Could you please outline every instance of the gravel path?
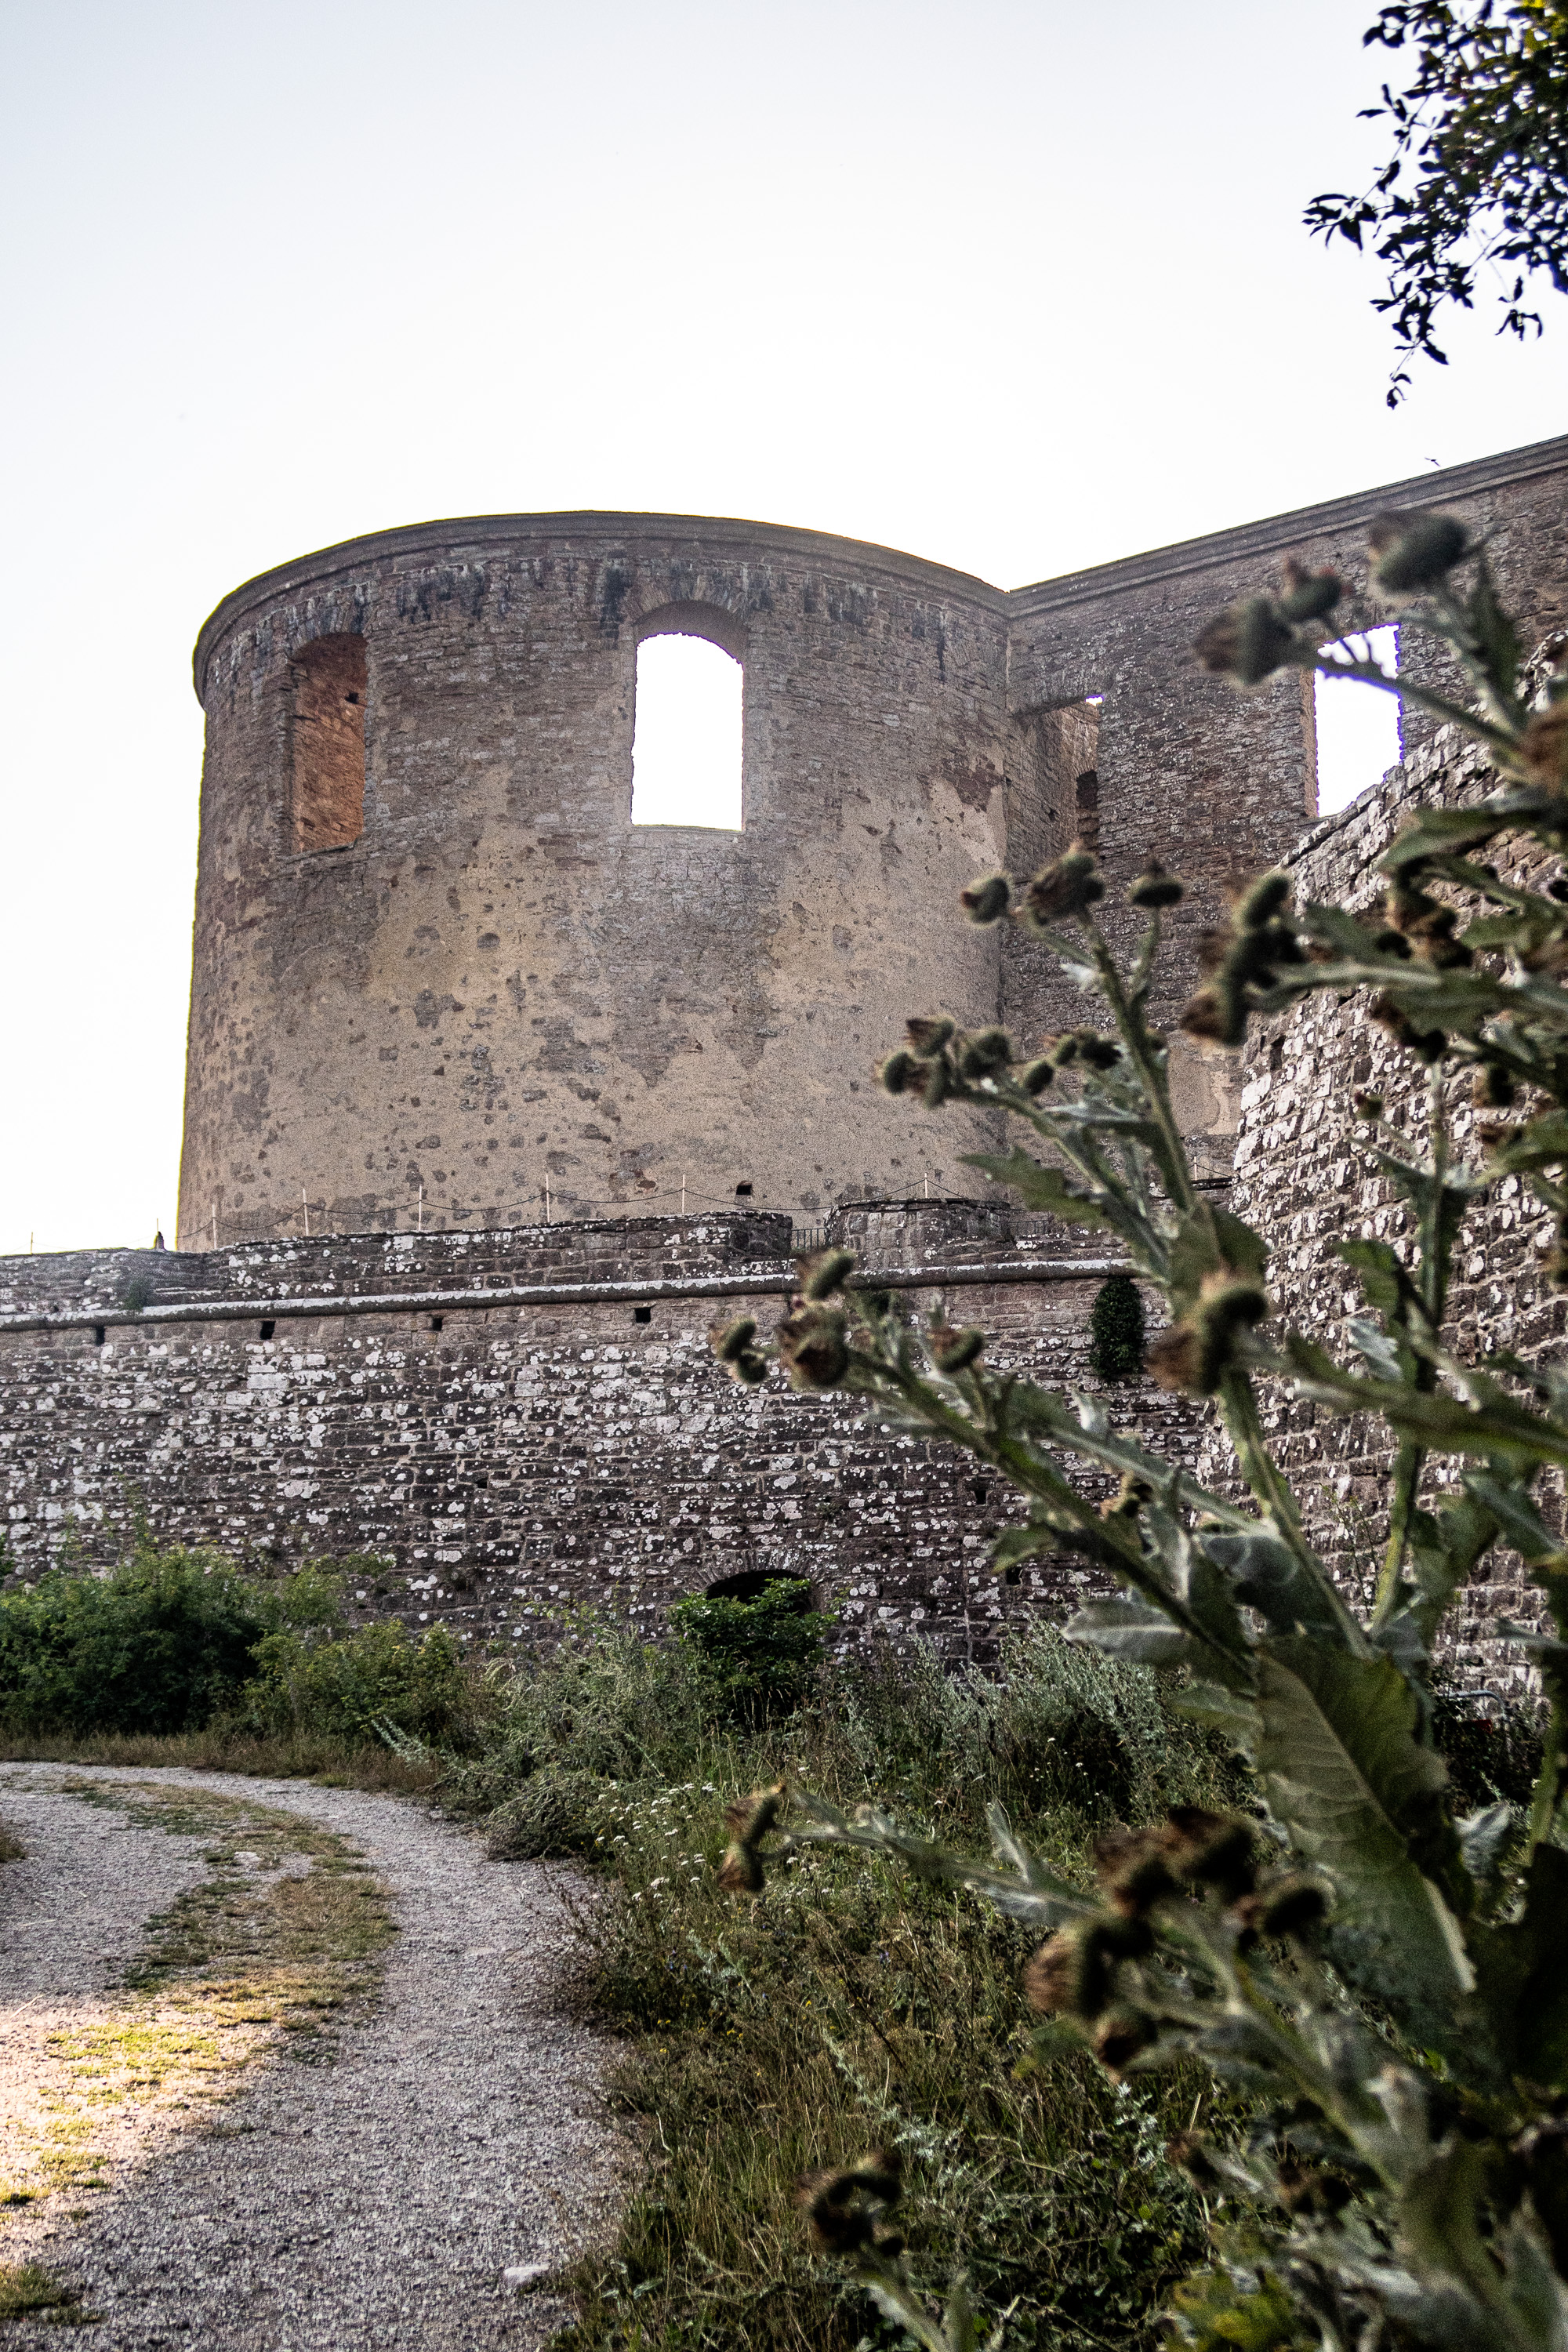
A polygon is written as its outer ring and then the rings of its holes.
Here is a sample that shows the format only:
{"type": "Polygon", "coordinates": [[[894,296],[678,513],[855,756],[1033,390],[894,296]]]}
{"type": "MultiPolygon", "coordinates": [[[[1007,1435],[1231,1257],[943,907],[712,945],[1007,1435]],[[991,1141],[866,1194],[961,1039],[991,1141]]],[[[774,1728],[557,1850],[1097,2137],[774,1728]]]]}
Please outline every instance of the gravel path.
{"type": "MultiPolygon", "coordinates": [[[[354,1842],[390,1888],[401,1933],[389,1951],[384,2000],[369,2021],[346,2029],[335,2063],[258,2063],[213,2129],[174,2142],[72,2219],[61,2196],[6,2221],[0,2247],[5,2260],[37,2260],[78,2289],[99,2321],[71,2332],[81,2352],[361,2352],[531,2349],[568,2315],[559,2302],[506,2280],[507,2271],[565,2262],[605,2225],[616,2194],[618,2149],[596,2098],[603,2047],[565,2011],[561,1994],[571,1935],[561,1896],[540,1865],[491,1864],[476,1840],[404,1800],[216,1773],[0,1764],[0,1811],[23,1836],[29,1857],[0,1871],[0,2094],[65,1994],[97,2001],[140,1942],[142,1921],[200,1875],[203,1840],[118,1825],[121,1818],[47,1789],[64,1777],[196,1786],[295,1812],[354,1842]]],[[[6,2329],[7,2352],[60,2345],[58,2327],[20,2321],[6,2329]]]]}

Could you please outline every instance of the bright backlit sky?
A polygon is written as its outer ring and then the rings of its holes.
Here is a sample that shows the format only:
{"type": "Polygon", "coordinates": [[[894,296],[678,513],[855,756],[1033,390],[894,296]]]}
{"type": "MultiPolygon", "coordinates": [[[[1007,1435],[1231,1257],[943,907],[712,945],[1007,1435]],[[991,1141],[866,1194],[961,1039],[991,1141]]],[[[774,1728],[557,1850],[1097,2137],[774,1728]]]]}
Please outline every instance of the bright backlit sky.
{"type": "Polygon", "coordinates": [[[1377,135],[1353,119],[1379,76],[1358,45],[1373,0],[1135,0],[1089,9],[1079,0],[663,0],[543,6],[531,0],[274,0],[264,9],[224,0],[9,0],[0,14],[0,218],[5,219],[5,712],[7,1149],[0,1164],[0,1251],[142,1241],[174,1213],[201,744],[188,654],[201,619],[231,585],[291,555],[374,528],[462,512],[593,507],[763,517],[890,543],[1010,585],[1549,435],[1563,427],[1568,306],[1553,296],[1555,340],[1523,353],[1478,325],[1394,417],[1383,406],[1388,339],[1367,308],[1373,271],[1309,242],[1298,221],[1308,196],[1366,180],[1377,135]]]}

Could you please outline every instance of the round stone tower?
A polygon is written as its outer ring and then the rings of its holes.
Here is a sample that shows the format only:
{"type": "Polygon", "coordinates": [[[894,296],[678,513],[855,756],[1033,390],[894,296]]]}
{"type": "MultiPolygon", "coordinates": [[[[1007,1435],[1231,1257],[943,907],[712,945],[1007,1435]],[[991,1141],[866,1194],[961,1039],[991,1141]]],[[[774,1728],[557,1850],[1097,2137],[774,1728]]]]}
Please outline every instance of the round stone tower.
{"type": "Polygon", "coordinates": [[[818,534],[732,520],[587,513],[466,519],[357,539],[265,574],[227,597],[200,632],[194,674],[206,719],[180,1223],[184,1246],[317,1229],[509,1224],[560,1217],[631,1211],[742,1201],[821,1214],[839,1199],[975,1188],[958,1156],[986,1139],[968,1114],[931,1115],[879,1092],[872,1071],[916,1010],[994,1020],[1000,990],[997,940],[957,919],[956,890],[1003,858],[1006,600],[986,584],[902,554],[818,534]],[[743,664],[742,824],[735,832],[630,821],[637,646],[650,635],[706,636],[743,664]]]}

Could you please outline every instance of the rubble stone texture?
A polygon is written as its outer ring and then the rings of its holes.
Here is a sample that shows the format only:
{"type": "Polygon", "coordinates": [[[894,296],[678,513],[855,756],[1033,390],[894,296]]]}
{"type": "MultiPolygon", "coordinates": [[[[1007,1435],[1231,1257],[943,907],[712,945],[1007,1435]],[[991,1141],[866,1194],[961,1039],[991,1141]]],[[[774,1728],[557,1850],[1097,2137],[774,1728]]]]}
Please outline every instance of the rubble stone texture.
{"type": "MultiPolygon", "coordinates": [[[[915,1011],[1009,1024],[1022,1047],[1085,1018],[1085,999],[1028,940],[957,919],[957,888],[999,864],[1026,874],[1076,836],[1095,840],[1111,886],[1106,920],[1131,931],[1121,888],[1152,854],[1190,881],[1155,1017],[1172,1021],[1228,880],[1298,856],[1304,887],[1370,892],[1370,864],[1406,803],[1484,782],[1415,726],[1405,768],[1298,845],[1317,808],[1311,705],[1294,673],[1244,698],[1198,673],[1190,647],[1204,623],[1294,555],[1359,584],[1349,619],[1365,625],[1365,526],[1387,506],[1442,506],[1481,530],[1528,642],[1568,620],[1568,437],[1007,593],[906,555],[756,523],[605,515],[489,518],[394,531],[313,555],[237,590],[201,631],[195,676],[207,714],[180,1248],[0,1261],[0,1474],[16,1561],[117,1558],[139,1507],[160,1539],[215,1542],[243,1557],[373,1554],[357,1605],[510,1642],[582,1601],[616,1606],[656,1626],[670,1600],[761,1567],[807,1575],[853,1637],[924,1632],[954,1658],[988,1656],[1007,1612],[1081,1590],[1082,1566],[1047,1558],[998,1584],[986,1557],[1019,1499],[947,1450],[868,1430],[852,1400],[741,1391],[712,1363],[707,1334],[744,1303],[767,1328],[788,1287],[791,1245],[843,1238],[871,1265],[931,1268],[910,1299],[994,1331],[993,1359],[1058,1387],[1086,1380],[1092,1244],[985,1198],[961,1155],[990,1140],[984,1118],[886,1097],[872,1072],[915,1011]],[[742,830],[630,824],[637,645],[662,629],[706,635],[745,665],[742,830]],[[1020,1277],[944,1288],[940,1269],[1003,1262],[1020,1277]]],[[[1381,1051],[1359,1007],[1317,1003],[1237,1058],[1175,1043],[1176,1100],[1204,1177],[1266,1232],[1282,1303],[1321,1328],[1342,1310],[1331,1244],[1347,1213],[1396,1228],[1352,1135],[1349,1095],[1381,1051]]],[[[1465,1268],[1465,1338],[1554,1341],[1560,1311],[1531,1276],[1535,1228],[1518,1201],[1498,1202],[1465,1268]]],[[[1321,1493],[1330,1546],[1349,1560],[1348,1517],[1373,1508],[1378,1465],[1353,1424],[1321,1430],[1280,1402],[1286,1451],[1321,1493]]],[[[1202,1412],[1134,1381],[1113,1402],[1154,1444],[1197,1461],[1202,1412]]],[[[1473,1641],[1508,1594],[1474,1595],[1473,1641]]]]}

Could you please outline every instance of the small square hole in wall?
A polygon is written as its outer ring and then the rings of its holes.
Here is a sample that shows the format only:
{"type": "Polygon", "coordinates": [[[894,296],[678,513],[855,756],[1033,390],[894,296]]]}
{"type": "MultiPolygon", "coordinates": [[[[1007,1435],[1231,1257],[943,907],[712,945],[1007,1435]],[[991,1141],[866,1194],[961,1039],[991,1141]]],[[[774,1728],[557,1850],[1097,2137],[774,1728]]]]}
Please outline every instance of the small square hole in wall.
{"type": "Polygon", "coordinates": [[[272,1339],[274,1336],[276,1328],[275,1321],[268,1319],[261,1321],[259,1328],[260,1339],[265,1342],[272,1339]]]}
{"type": "Polygon", "coordinates": [[[444,1318],[442,1315],[437,1314],[430,1316],[428,1327],[432,1332],[439,1332],[443,1329],[444,1318]]]}
{"type": "Polygon", "coordinates": [[[753,1194],[753,1184],[750,1181],[743,1181],[737,1184],[735,1191],[736,1198],[751,1198],[753,1194]]]}
{"type": "Polygon", "coordinates": [[[93,1345],[98,1346],[104,1346],[106,1339],[106,1326],[100,1324],[93,1326],[93,1345]]]}
{"type": "Polygon", "coordinates": [[[633,1316],[634,1322],[640,1325],[648,1325],[651,1321],[651,1306],[639,1306],[634,1308],[633,1316]]]}
{"type": "Polygon", "coordinates": [[[1016,1586],[1021,1583],[1021,1567],[1016,1563],[1006,1568],[1004,1580],[1006,1585],[1016,1586]]]}

